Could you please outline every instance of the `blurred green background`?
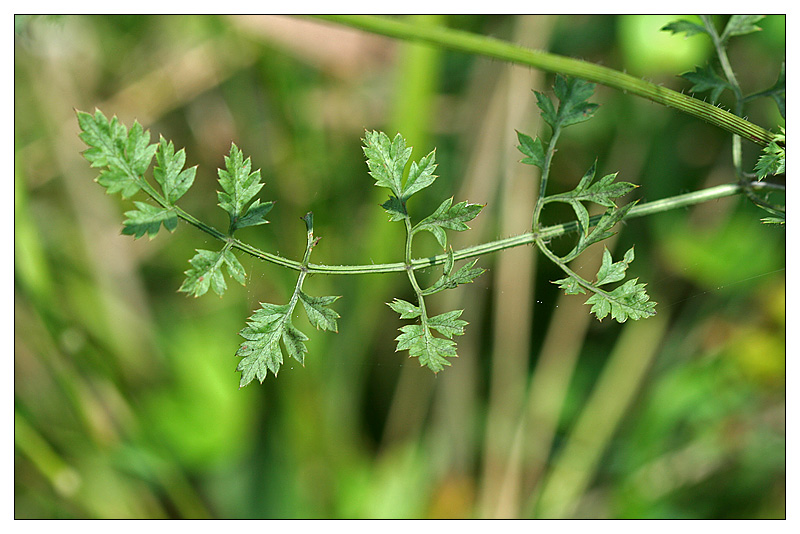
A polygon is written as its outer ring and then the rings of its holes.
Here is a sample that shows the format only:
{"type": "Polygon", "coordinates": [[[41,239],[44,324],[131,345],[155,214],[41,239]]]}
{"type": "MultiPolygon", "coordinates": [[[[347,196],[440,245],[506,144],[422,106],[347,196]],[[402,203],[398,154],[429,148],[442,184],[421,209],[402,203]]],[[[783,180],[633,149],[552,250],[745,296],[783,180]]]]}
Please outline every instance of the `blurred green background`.
{"type": "MultiPolygon", "coordinates": [[[[228,216],[216,206],[216,171],[233,140],[250,157],[266,183],[260,198],[277,201],[268,225],[242,230],[240,239],[299,260],[306,240],[301,215],[315,213],[315,263],[356,264],[400,261],[403,235],[377,205],[386,198],[367,174],[360,141],[365,129],[404,133],[418,159],[436,146],[439,180],[409,207],[413,217],[425,216],[446,197],[488,204],[469,231],[452,237],[456,248],[527,232],[535,199],[539,169],[519,164],[515,131],[544,135],[531,90],[550,91],[552,75],[480,57],[401,42],[315,21],[277,16],[41,16],[15,18],[14,505],[16,518],[471,518],[488,517],[699,518],[782,518],[785,513],[785,230],[760,224],[763,212],[737,197],[628,222],[608,245],[618,255],[635,243],[637,258],[631,268],[659,304],[656,318],[622,325],[592,319],[582,297],[558,295],[557,270],[525,246],[479,259],[487,272],[473,284],[430,298],[433,314],[461,307],[470,325],[458,344],[460,357],[436,376],[394,349],[400,319],[384,302],[412,296],[404,274],[309,278],[305,288],[312,295],[342,294],[338,335],[314,331],[302,316],[295,323],[311,337],[305,368],[287,362],[278,377],[238,390],[237,333],[259,302],[286,302],[297,273],[239,255],[249,275],[246,288],[232,283],[225,297],[189,298],[177,292],[195,248],[214,248],[213,240],[184,224],[152,241],[119,235],[124,212],[132,206],[93,183],[97,173],[83,160],[74,109],[114,114],[186,148],[188,165],[200,165],[194,186],[181,203],[187,211],[220,228],[228,216]]],[[[734,180],[729,135],[691,117],[600,86],[592,100],[601,104],[595,119],[565,131],[555,160],[550,192],[570,190],[597,157],[598,172],[641,184],[634,194],[648,201],[734,180]]],[[[712,57],[708,38],[672,36],[658,30],[674,16],[458,16],[408,16],[414,24],[445,25],[595,62],[681,90],[692,85],[677,77],[712,57]]],[[[785,16],[764,19],[763,32],[733,39],[728,53],[746,94],[772,86],[785,58],[785,16]]],[[[775,132],[784,123],[770,100],[748,106],[748,119],[775,132]]],[[[603,247],[593,247],[572,266],[589,277],[599,265],[603,247]]],[[[436,250],[434,239],[419,238],[418,257],[436,250]]],[[[745,167],[753,168],[759,149],[745,145],[745,167]]],[[[570,214],[545,213],[552,223],[570,214]]]]}

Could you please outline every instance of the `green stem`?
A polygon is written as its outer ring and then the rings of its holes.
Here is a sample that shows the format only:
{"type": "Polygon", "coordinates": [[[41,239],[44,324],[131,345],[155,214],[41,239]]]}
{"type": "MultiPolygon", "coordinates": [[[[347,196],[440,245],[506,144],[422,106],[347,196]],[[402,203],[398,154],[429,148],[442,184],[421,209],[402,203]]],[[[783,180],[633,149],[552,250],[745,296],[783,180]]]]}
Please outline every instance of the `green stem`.
{"type": "Polygon", "coordinates": [[[391,37],[409,40],[416,40],[462,52],[477,54],[548,71],[577,77],[623,91],[684,112],[762,146],[768,145],[774,138],[774,134],[735,115],[713,105],[672,90],[609,68],[579,60],[538,51],[489,37],[443,27],[413,25],[399,20],[383,17],[359,15],[315,15],[316,18],[391,37]]]}
{"type": "MultiPolygon", "coordinates": [[[[711,17],[704,14],[701,18],[711,39],[724,74],[733,91],[735,96],[734,112],[738,117],[743,114],[745,100],[727,54],[726,44],[716,30],[711,17]]],[[[752,203],[769,211],[786,211],[779,206],[775,206],[756,195],[752,187],[747,184],[747,176],[744,171],[742,159],[742,148],[741,137],[734,134],[732,138],[732,160],[735,171],[740,181],[743,185],[743,192],[752,203]]]]}
{"type": "Polygon", "coordinates": [[[539,218],[543,207],[545,203],[546,191],[552,159],[561,130],[560,126],[554,129],[546,152],[541,175],[539,192],[534,210],[532,222],[532,230],[535,234],[539,229],[539,218]]]}
{"type": "Polygon", "coordinates": [[[418,305],[421,313],[420,318],[423,331],[427,333],[428,329],[427,322],[427,315],[423,292],[416,278],[411,251],[411,247],[414,233],[409,216],[407,214],[404,220],[406,228],[406,237],[404,265],[407,275],[417,297],[418,305]]]}
{"type": "MultiPolygon", "coordinates": [[[[263,251],[246,243],[228,237],[214,228],[202,223],[182,210],[176,208],[179,217],[196,226],[219,240],[230,242],[231,246],[259,259],[299,271],[305,270],[308,274],[343,275],[374,274],[408,271],[409,272],[444,264],[447,259],[447,254],[441,254],[425,258],[412,259],[408,262],[359,265],[326,265],[298,262],[263,251]]],[[[738,183],[721,185],[638,205],[630,210],[624,220],[660,213],[742,193],[745,189],[744,185],[738,183]]],[[[459,261],[520,246],[533,244],[538,237],[545,241],[578,231],[579,227],[577,220],[541,228],[537,233],[529,232],[490,242],[472,246],[454,252],[454,260],[459,261]]],[[[777,187],[765,182],[752,182],[746,186],[755,189],[766,189],[777,187]]],[[[595,225],[601,216],[590,217],[590,225],[595,225]]],[[[407,241],[407,254],[409,259],[411,253],[407,241]]],[[[310,255],[310,249],[306,249],[306,255],[310,255]]]]}

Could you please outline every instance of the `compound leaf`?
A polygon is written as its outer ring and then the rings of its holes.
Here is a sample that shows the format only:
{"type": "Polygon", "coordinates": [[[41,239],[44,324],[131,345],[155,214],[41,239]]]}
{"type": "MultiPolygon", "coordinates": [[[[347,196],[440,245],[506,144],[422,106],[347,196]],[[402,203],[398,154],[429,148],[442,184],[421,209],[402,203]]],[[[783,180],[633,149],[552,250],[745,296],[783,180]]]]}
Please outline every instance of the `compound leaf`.
{"type": "Polygon", "coordinates": [[[226,169],[218,169],[219,183],[224,191],[218,192],[219,206],[229,213],[230,221],[230,234],[237,229],[266,223],[263,217],[272,207],[272,202],[262,203],[257,199],[245,210],[245,206],[258,194],[262,187],[260,170],[251,172],[251,161],[249,157],[245,159],[241,151],[236,145],[232,143],[229,156],[224,157],[226,169]]]}
{"type": "Polygon", "coordinates": [[[130,131],[114,116],[109,120],[101,111],[97,110],[94,115],[76,110],[79,125],[82,131],[79,136],[90,148],[82,153],[92,167],[107,167],[96,180],[102,186],[106,188],[108,193],[119,193],[125,198],[130,197],[141,189],[141,181],[157,149],[157,144],[150,144],[150,134],[136,121],[130,131]]]}
{"type": "Polygon", "coordinates": [[[306,350],[304,343],[308,338],[291,324],[292,306],[261,303],[262,308],[253,313],[248,320],[247,325],[239,334],[245,339],[237,351],[237,356],[242,358],[237,367],[242,374],[240,381],[240,388],[245,386],[257,378],[259,382],[263,382],[268,371],[272,372],[276,377],[283,362],[283,356],[281,345],[282,340],[288,353],[302,364],[306,350]]]}
{"type": "Polygon", "coordinates": [[[385,133],[374,131],[365,133],[363,150],[366,157],[370,175],[375,179],[375,185],[389,188],[397,198],[403,198],[403,190],[402,183],[403,173],[412,151],[411,147],[407,147],[404,138],[398,133],[392,141],[385,133]]]}
{"type": "Polygon", "coordinates": [[[133,235],[136,240],[148,233],[151,239],[155,237],[161,225],[162,225],[171,232],[177,228],[177,215],[173,209],[150,205],[144,202],[133,201],[138,210],[132,210],[124,213],[127,218],[123,223],[122,235],[133,235]]]}

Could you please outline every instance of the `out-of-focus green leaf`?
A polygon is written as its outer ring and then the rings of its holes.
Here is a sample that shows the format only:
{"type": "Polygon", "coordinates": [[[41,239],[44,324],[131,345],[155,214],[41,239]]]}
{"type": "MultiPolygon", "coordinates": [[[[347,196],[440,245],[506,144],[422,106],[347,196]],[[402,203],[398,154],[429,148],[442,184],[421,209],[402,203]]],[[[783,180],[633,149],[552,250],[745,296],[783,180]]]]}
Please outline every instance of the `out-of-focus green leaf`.
{"type": "Polygon", "coordinates": [[[701,92],[710,91],[711,102],[716,104],[721,93],[726,89],[732,89],[732,86],[725,80],[716,74],[710,64],[705,67],[696,67],[695,71],[682,74],[681,77],[695,84],[689,90],[692,92],[701,92]]]}
{"type": "Polygon", "coordinates": [[[745,35],[763,30],[756,24],[766,16],[764,15],[732,15],[727,24],[720,39],[724,42],[731,37],[745,35]]]}

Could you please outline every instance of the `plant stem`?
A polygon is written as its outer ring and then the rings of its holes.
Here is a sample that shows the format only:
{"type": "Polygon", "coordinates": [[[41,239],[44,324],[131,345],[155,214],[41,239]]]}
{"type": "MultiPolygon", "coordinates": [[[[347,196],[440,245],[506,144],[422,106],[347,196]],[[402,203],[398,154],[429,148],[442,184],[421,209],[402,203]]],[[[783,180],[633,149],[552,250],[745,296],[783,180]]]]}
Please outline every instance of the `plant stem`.
{"type": "Polygon", "coordinates": [[[774,134],[735,115],[710,104],[678,92],[609,68],[579,60],[538,51],[489,37],[443,27],[419,26],[384,17],[357,15],[315,15],[316,18],[387,36],[408,40],[416,40],[459,51],[481,55],[536,68],[541,70],[574,76],[633,94],[692,115],[723,129],[762,146],[768,145],[774,138],[774,134]]]}
{"type": "Polygon", "coordinates": [[[539,218],[545,202],[546,191],[552,159],[555,152],[555,147],[561,132],[561,127],[559,126],[554,129],[548,145],[542,170],[539,191],[533,214],[532,225],[532,230],[535,234],[539,229],[539,218]]]}
{"type": "MultiPolygon", "coordinates": [[[[299,262],[266,252],[236,239],[231,239],[209,226],[213,230],[209,234],[223,241],[231,240],[232,246],[259,259],[299,271],[305,270],[310,274],[342,275],[373,274],[408,271],[406,262],[359,265],[325,265],[299,262]]],[[[738,184],[726,184],[650,202],[639,204],[630,210],[624,220],[660,213],[742,193],[745,186],[738,184]]],[[[578,231],[579,227],[577,220],[542,228],[536,233],[530,232],[465,248],[454,252],[454,260],[458,261],[524,245],[533,244],[538,237],[544,241],[578,231]]],[[[410,270],[413,271],[443,264],[447,261],[447,253],[429,257],[410,260],[410,270]]],[[[749,186],[756,189],[764,189],[778,187],[765,182],[752,182],[749,186]]],[[[590,217],[590,225],[596,224],[600,216],[590,217]]],[[[185,212],[179,209],[178,214],[183,219],[185,212]]],[[[204,229],[208,225],[203,225],[199,228],[204,229]]]]}
{"type": "Polygon", "coordinates": [[[427,314],[424,299],[423,292],[415,276],[415,269],[413,265],[413,260],[411,256],[411,246],[414,234],[409,216],[407,214],[404,220],[406,228],[406,243],[405,250],[404,267],[407,273],[409,280],[416,295],[421,314],[420,315],[421,324],[424,332],[428,332],[427,319],[427,314]]]}

